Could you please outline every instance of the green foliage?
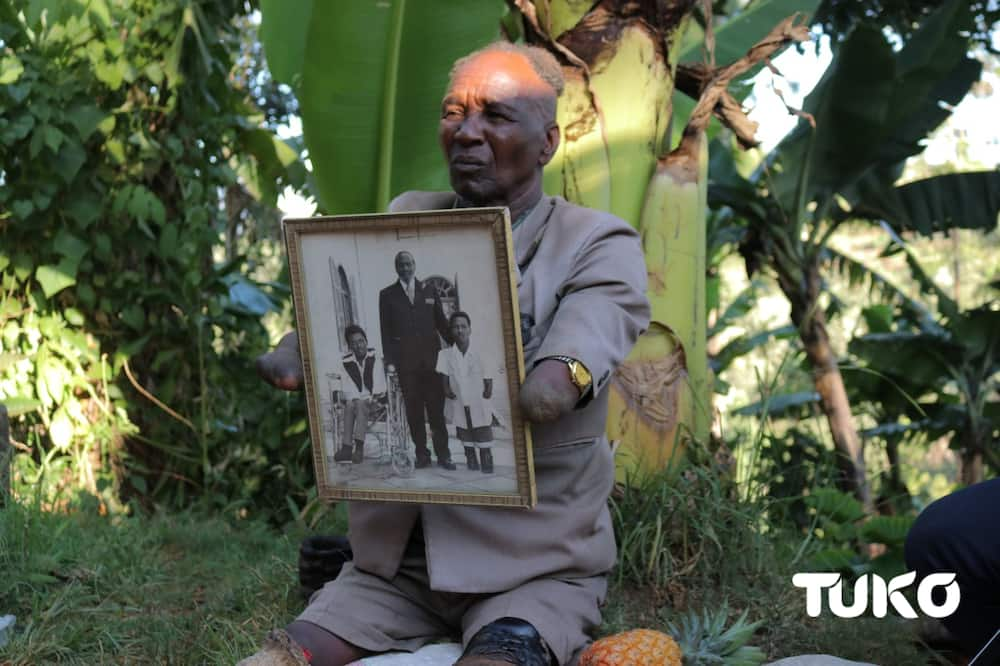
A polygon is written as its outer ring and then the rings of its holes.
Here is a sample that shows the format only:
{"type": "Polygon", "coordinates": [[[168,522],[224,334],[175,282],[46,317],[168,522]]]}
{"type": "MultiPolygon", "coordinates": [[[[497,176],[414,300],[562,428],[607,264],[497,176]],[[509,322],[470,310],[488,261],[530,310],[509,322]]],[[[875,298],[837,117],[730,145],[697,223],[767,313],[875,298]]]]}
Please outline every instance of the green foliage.
{"type": "Polygon", "coordinates": [[[192,494],[213,490],[233,501],[304,485],[309,470],[302,435],[290,430],[302,414],[255,378],[251,362],[269,344],[261,315],[278,307],[285,293],[249,279],[254,250],[246,244],[222,246],[252,225],[245,199],[264,209],[285,184],[300,184],[305,174],[294,150],[262,128],[263,115],[232,77],[241,42],[236,22],[247,8],[242,2],[141,1],[129,3],[94,0],[88,3],[38,2],[0,4],[2,55],[0,110],[0,326],[5,363],[0,364],[0,399],[22,415],[12,424],[15,438],[29,447],[37,478],[57,471],[56,458],[72,459],[76,482],[96,493],[109,483],[122,492],[185,501],[192,494]],[[274,485],[270,458],[288,435],[297,444],[284,454],[302,474],[274,485]],[[248,188],[262,194],[259,200],[245,194],[248,188]]]}
{"type": "Polygon", "coordinates": [[[708,666],[715,664],[722,666],[757,666],[765,661],[766,656],[760,648],[748,645],[755,632],[764,622],[747,622],[747,611],[743,611],[731,624],[729,620],[728,604],[724,604],[722,608],[714,612],[704,609],[701,613],[691,612],[682,615],[679,622],[667,622],[667,630],[677,641],[682,653],[684,666],[708,666]]]}
{"type": "Polygon", "coordinates": [[[950,445],[968,458],[978,454],[996,471],[1000,473],[1000,403],[997,392],[1000,387],[1000,312],[988,304],[964,311],[925,273],[911,250],[896,236],[888,251],[903,253],[924,297],[936,300],[938,315],[930,316],[928,307],[904,299],[880,312],[878,318],[869,313],[869,332],[852,339],[849,348],[860,360],[867,372],[850,376],[850,387],[857,401],[873,405],[880,419],[872,434],[885,438],[908,439],[917,434],[933,437],[950,436],[950,445]]]}
{"type": "Polygon", "coordinates": [[[435,132],[437,112],[453,60],[499,37],[499,23],[504,4],[498,0],[463,4],[460,10],[453,0],[422,0],[418,2],[296,2],[291,12],[286,2],[263,0],[263,38],[268,57],[276,63],[275,75],[294,88],[301,102],[303,128],[316,174],[316,187],[322,206],[329,214],[383,211],[392,196],[408,189],[445,189],[448,181],[435,132]]]}
{"type": "Polygon", "coordinates": [[[813,535],[817,541],[817,546],[805,566],[809,571],[839,571],[856,576],[872,572],[889,579],[906,571],[903,548],[907,534],[915,519],[914,515],[877,515],[866,520],[862,505],[853,497],[832,488],[816,488],[804,501],[813,513],[815,525],[813,535]],[[858,548],[860,543],[871,544],[881,544],[884,548],[876,557],[870,557],[867,550],[858,548]]]}

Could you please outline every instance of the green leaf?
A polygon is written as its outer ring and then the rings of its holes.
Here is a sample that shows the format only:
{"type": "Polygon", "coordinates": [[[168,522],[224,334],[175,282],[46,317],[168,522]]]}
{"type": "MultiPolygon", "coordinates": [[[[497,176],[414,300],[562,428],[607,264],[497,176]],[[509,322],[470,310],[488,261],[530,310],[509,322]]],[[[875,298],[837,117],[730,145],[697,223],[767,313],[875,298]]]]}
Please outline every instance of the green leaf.
{"type": "Polygon", "coordinates": [[[65,136],[57,127],[50,125],[45,125],[40,129],[44,136],[45,145],[55,153],[64,140],[65,136]]]}
{"type": "Polygon", "coordinates": [[[802,408],[819,402],[820,398],[819,394],[813,391],[799,392],[779,395],[754,402],[733,411],[733,414],[755,416],[764,413],[770,416],[781,416],[800,413],[802,408]]]}
{"type": "Polygon", "coordinates": [[[73,423],[65,407],[60,407],[55,412],[50,423],[49,431],[49,435],[55,448],[62,450],[68,448],[72,442],[73,436],[73,423]]]}
{"type": "Polygon", "coordinates": [[[503,4],[496,0],[464,4],[458,12],[454,0],[395,1],[391,2],[315,3],[306,37],[300,100],[304,132],[316,176],[317,190],[325,209],[331,213],[383,211],[392,195],[408,189],[441,189],[449,184],[436,137],[437,110],[455,59],[496,38],[503,4]]]}
{"type": "Polygon", "coordinates": [[[82,326],[85,321],[83,314],[75,308],[68,308],[62,313],[67,322],[75,326],[82,326]]]}
{"type": "Polygon", "coordinates": [[[16,83],[24,71],[24,68],[20,60],[14,55],[9,55],[0,59],[0,85],[8,85],[16,83]]]}
{"type": "Polygon", "coordinates": [[[260,30],[260,38],[265,50],[268,67],[275,80],[296,88],[301,78],[305,53],[306,42],[313,10],[313,0],[299,0],[290,3],[284,0],[262,0],[260,4],[262,15],[260,30]]]}
{"type": "Polygon", "coordinates": [[[822,516],[840,523],[849,523],[861,519],[865,514],[862,504],[854,497],[844,492],[830,488],[816,488],[811,494],[805,497],[806,504],[814,509],[822,516]]]}
{"type": "Polygon", "coordinates": [[[893,516],[883,516],[879,515],[872,518],[861,526],[860,535],[867,541],[885,544],[891,546],[902,546],[905,541],[908,532],[914,521],[914,517],[901,515],[893,516]]]}
{"type": "Polygon", "coordinates": [[[893,312],[890,306],[882,304],[865,307],[862,311],[862,315],[870,332],[875,333],[887,333],[891,331],[893,322],[893,312]]]}
{"type": "Polygon", "coordinates": [[[850,571],[855,563],[856,555],[851,549],[844,547],[822,549],[817,552],[809,559],[809,569],[820,571],[850,571]]]}
{"type": "Polygon", "coordinates": [[[121,86],[124,79],[126,67],[125,63],[117,60],[112,62],[99,62],[94,65],[94,71],[96,76],[101,82],[106,84],[111,90],[118,90],[121,86]]]}
{"type": "Polygon", "coordinates": [[[158,247],[160,254],[167,258],[175,258],[178,248],[178,232],[177,227],[173,225],[165,226],[158,241],[158,247]]]}
{"type": "Polygon", "coordinates": [[[84,229],[98,219],[101,213],[102,208],[100,198],[94,193],[88,193],[82,194],[77,194],[69,198],[64,208],[65,212],[84,229]]]}
{"type": "Polygon", "coordinates": [[[108,115],[103,111],[97,107],[91,104],[82,104],[74,108],[70,109],[67,115],[67,119],[75,128],[79,137],[82,141],[86,141],[108,115]]]}
{"type": "Polygon", "coordinates": [[[34,203],[29,200],[20,200],[12,203],[11,208],[16,220],[26,220],[35,209],[34,203]]]}
{"type": "Polygon", "coordinates": [[[773,190],[793,219],[802,215],[805,203],[839,192],[848,196],[853,185],[873,168],[887,171],[900,160],[923,149],[918,142],[948,114],[938,101],[959,100],[974,80],[977,70],[965,55],[967,38],[963,33],[969,25],[968,4],[965,0],[950,0],[925,19],[901,52],[894,51],[879,26],[860,24],[845,40],[821,80],[806,99],[805,108],[816,119],[815,131],[804,121],[778,146],[783,171],[772,179],[773,190]]]}
{"type": "Polygon", "coordinates": [[[89,244],[74,235],[66,229],[60,229],[53,240],[53,249],[62,256],[71,259],[73,262],[78,264],[81,258],[85,255],[89,248],[89,244]]]}
{"type": "Polygon", "coordinates": [[[131,304],[122,310],[121,315],[122,321],[133,330],[140,331],[145,327],[145,314],[142,307],[137,304],[131,304]]]}
{"type": "Polygon", "coordinates": [[[35,126],[35,120],[34,116],[28,113],[17,116],[5,127],[1,136],[4,143],[8,145],[25,138],[35,126]]]}
{"type": "Polygon", "coordinates": [[[0,399],[0,401],[7,407],[8,415],[12,417],[20,416],[35,411],[42,406],[42,402],[36,399],[16,396],[0,399]]]}
{"type": "Polygon", "coordinates": [[[936,176],[893,187],[891,183],[883,183],[880,188],[872,188],[870,182],[866,182],[867,189],[861,192],[861,200],[851,215],[884,221],[898,233],[914,231],[925,236],[955,228],[978,229],[989,232],[996,228],[1000,211],[1000,171],[983,171],[981,172],[955,173],[936,176]]]}
{"type": "Polygon", "coordinates": [[[44,293],[47,298],[70,286],[75,285],[78,266],[78,261],[74,261],[69,258],[64,258],[56,265],[39,265],[35,272],[36,279],[42,287],[44,293]]]}
{"type": "Polygon", "coordinates": [[[58,156],[53,165],[54,169],[64,182],[68,184],[73,180],[86,160],[86,154],[80,143],[75,140],[67,140],[58,154],[58,156]]]}

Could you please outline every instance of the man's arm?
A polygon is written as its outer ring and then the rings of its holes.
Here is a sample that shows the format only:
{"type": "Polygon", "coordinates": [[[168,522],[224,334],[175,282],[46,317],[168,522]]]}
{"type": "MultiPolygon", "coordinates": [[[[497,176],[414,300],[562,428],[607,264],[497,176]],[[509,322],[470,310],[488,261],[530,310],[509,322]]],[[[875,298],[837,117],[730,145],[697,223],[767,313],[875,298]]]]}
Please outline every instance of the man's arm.
{"type": "Polygon", "coordinates": [[[530,371],[521,390],[519,402],[528,419],[535,422],[552,421],[589,400],[603,389],[615,368],[622,362],[643,330],[648,326],[650,311],[646,294],[646,275],[645,264],[637,234],[622,222],[607,222],[602,220],[580,251],[572,271],[560,289],[560,302],[551,326],[536,353],[540,360],[530,371]],[[583,396],[571,379],[568,364],[549,357],[564,356],[580,361],[591,372],[593,384],[583,396]]]}
{"type": "Polygon", "coordinates": [[[290,391],[301,390],[304,384],[304,378],[297,333],[293,331],[283,336],[274,350],[258,357],[255,362],[258,373],[266,381],[275,387],[290,391]]]}
{"type": "Polygon", "coordinates": [[[387,367],[392,366],[396,366],[396,348],[393,339],[393,328],[391,320],[389,297],[388,289],[382,289],[379,294],[379,314],[381,338],[385,360],[387,367]]]}

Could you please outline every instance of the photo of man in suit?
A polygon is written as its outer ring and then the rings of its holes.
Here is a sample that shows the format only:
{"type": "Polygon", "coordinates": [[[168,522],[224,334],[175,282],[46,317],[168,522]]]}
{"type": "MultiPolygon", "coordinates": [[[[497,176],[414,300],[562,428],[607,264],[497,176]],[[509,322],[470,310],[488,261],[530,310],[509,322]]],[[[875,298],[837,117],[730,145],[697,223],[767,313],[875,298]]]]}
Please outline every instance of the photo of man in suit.
{"type": "Polygon", "coordinates": [[[394,264],[398,279],[379,293],[379,312],[383,350],[388,370],[397,372],[406,412],[406,416],[416,455],[415,468],[427,468],[432,463],[426,440],[425,418],[430,425],[434,450],[438,466],[447,470],[454,470],[455,466],[450,457],[444,411],[445,398],[442,380],[436,371],[438,353],[440,349],[439,334],[449,340],[448,322],[436,292],[415,277],[416,262],[411,252],[401,251],[395,257],[394,264]]]}

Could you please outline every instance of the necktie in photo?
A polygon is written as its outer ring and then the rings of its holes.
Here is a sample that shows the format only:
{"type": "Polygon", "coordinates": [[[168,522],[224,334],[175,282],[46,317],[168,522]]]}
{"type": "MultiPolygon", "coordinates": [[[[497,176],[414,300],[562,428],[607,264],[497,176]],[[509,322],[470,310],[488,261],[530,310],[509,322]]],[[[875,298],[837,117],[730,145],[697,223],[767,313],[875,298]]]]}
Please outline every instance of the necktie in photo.
{"type": "Polygon", "coordinates": [[[409,301],[412,305],[414,301],[413,283],[408,283],[405,290],[409,301]]]}

